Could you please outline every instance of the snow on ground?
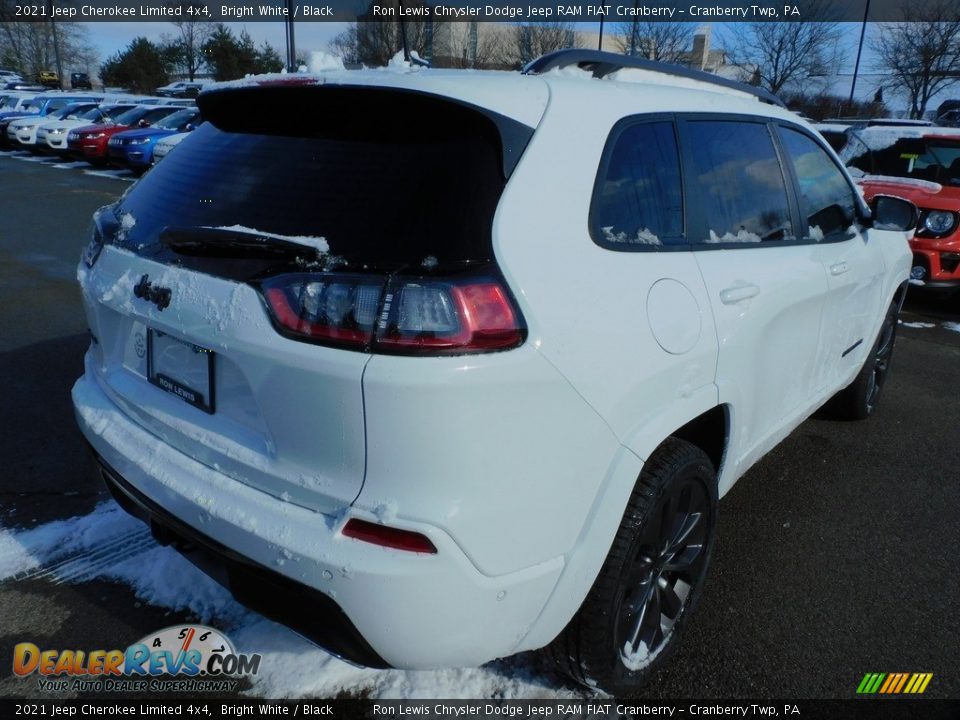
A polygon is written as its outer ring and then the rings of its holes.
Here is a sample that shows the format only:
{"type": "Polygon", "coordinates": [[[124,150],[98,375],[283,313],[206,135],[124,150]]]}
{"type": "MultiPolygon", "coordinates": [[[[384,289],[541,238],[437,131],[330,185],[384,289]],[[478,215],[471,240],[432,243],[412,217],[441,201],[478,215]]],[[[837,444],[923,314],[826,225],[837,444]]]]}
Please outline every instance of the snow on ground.
{"type": "Polygon", "coordinates": [[[943,323],[943,327],[948,330],[956,332],[960,332],[960,322],[950,322],[948,321],[943,323]]]}
{"type": "Polygon", "coordinates": [[[918,329],[932,328],[936,325],[932,323],[920,322],[910,322],[900,321],[900,325],[904,327],[918,329]]]}
{"type": "Polygon", "coordinates": [[[253,696],[277,698],[332,697],[343,691],[358,695],[364,693],[373,698],[465,698],[518,699],[556,697],[576,698],[584,695],[561,684],[536,655],[529,654],[490,663],[479,668],[426,671],[376,670],[358,668],[338,659],[289,630],[243,607],[225,590],[173,550],[155,543],[142,523],[128,515],[112,501],[101,503],[88,515],[48,523],[28,530],[11,530],[0,527],[0,581],[33,576],[59,583],[97,579],[121,582],[131,587],[139,598],[154,605],[192,613],[202,622],[224,630],[240,652],[261,653],[261,669],[248,693],[253,696]]]}
{"type": "Polygon", "coordinates": [[[123,180],[129,182],[134,182],[137,178],[133,176],[126,170],[83,170],[84,174],[92,176],[113,178],[123,180]]]}

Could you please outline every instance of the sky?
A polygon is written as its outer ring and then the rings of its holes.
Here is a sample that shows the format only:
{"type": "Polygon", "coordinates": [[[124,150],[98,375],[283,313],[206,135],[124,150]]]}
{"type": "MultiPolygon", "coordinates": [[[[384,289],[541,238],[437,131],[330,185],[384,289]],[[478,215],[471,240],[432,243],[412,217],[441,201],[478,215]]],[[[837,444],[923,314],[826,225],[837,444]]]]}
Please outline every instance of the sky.
{"type": "MultiPolygon", "coordinates": [[[[176,29],[168,22],[94,22],[84,24],[90,32],[90,40],[99,51],[101,61],[127,46],[135,37],[142,36],[155,41],[164,33],[172,35],[176,29]]],[[[313,50],[327,50],[329,41],[348,26],[344,22],[300,22],[295,25],[295,36],[298,55],[305,57],[313,50]]],[[[849,93],[861,23],[840,23],[845,61],[832,85],[833,92],[844,96],[849,93]]],[[[275,47],[281,56],[285,57],[285,36],[283,22],[232,22],[227,24],[236,35],[245,29],[257,44],[265,40],[275,47]]],[[[873,64],[873,56],[869,49],[870,38],[877,28],[871,23],[868,28],[856,94],[858,100],[870,100],[882,78],[873,64]]],[[[713,47],[719,47],[736,23],[712,23],[713,47]]],[[[582,30],[596,33],[599,29],[598,23],[576,23],[582,30]]],[[[889,106],[902,104],[888,94],[885,98],[889,106]]],[[[604,33],[612,32],[611,23],[606,23],[604,33]]]]}

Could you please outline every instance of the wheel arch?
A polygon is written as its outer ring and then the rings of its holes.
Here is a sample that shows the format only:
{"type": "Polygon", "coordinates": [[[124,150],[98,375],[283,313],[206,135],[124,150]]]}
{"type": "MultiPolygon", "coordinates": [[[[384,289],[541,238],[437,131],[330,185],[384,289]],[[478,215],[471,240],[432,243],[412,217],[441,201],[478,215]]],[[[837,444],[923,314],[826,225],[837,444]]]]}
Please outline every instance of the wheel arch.
{"type": "Polygon", "coordinates": [[[671,437],[680,438],[700,448],[710,459],[718,479],[726,457],[730,433],[730,409],[727,405],[715,404],[667,431],[662,431],[645,456],[641,457],[633,448],[624,443],[613,461],[587,517],[577,543],[564,557],[564,568],[544,608],[527,633],[518,643],[515,652],[541,648],[551,642],[569,623],[589,593],[607,557],[645,462],[671,437]]]}

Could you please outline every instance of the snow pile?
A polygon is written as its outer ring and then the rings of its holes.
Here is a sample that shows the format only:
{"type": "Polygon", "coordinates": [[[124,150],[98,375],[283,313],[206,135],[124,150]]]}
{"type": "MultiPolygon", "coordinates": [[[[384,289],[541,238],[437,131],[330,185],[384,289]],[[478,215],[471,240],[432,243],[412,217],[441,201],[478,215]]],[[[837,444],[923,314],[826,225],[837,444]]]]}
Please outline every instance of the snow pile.
{"type": "Polygon", "coordinates": [[[342,58],[323,51],[311,51],[308,63],[308,72],[318,74],[324,71],[339,70],[344,70],[345,68],[342,58]]]}
{"type": "Polygon", "coordinates": [[[322,254],[329,254],[329,245],[324,237],[320,236],[291,236],[267,232],[240,225],[234,225],[232,226],[221,226],[213,228],[206,226],[208,229],[212,229],[243,233],[276,239],[313,248],[322,254]]]}
{"type": "Polygon", "coordinates": [[[761,237],[744,229],[740,229],[735,235],[727,231],[723,236],[718,236],[715,231],[711,229],[709,238],[705,242],[710,244],[729,243],[735,242],[742,243],[758,243],[762,241],[761,237]]]}
{"type": "Polygon", "coordinates": [[[873,126],[860,129],[854,133],[870,150],[879,151],[892,146],[902,139],[917,139],[929,136],[960,136],[960,129],[926,126],[873,126]]]}
{"type": "Polygon", "coordinates": [[[152,604],[194,614],[200,622],[224,630],[239,651],[263,655],[259,673],[253,678],[250,696],[275,698],[332,697],[341,692],[384,699],[435,698],[581,698],[585,695],[562,685],[541,663],[540,657],[528,654],[493,662],[479,668],[430,671],[375,670],[359,668],[341,661],[282,626],[268,620],[237,603],[227,591],[170,548],[157,546],[142,523],[123,512],[113,501],[106,501],[84,516],[48,523],[28,530],[16,531],[0,528],[0,580],[15,577],[51,577],[57,581],[101,579],[123,582],[131,587],[139,598],[152,604]]]}
{"type": "Polygon", "coordinates": [[[918,329],[932,328],[936,326],[932,323],[920,322],[910,322],[900,321],[900,325],[904,327],[918,329]]]}
{"type": "Polygon", "coordinates": [[[420,70],[428,64],[423,60],[416,51],[410,51],[409,55],[411,60],[407,61],[402,50],[396,53],[390,60],[385,68],[379,68],[395,72],[411,72],[420,70]]]}
{"type": "Polygon", "coordinates": [[[613,226],[606,226],[601,228],[603,232],[605,240],[609,242],[618,243],[652,245],[658,246],[662,244],[658,236],[652,232],[647,228],[640,228],[635,236],[628,236],[624,231],[613,233],[613,226]]]}
{"type": "Polygon", "coordinates": [[[943,323],[943,327],[948,330],[956,332],[960,332],[960,322],[950,322],[948,321],[943,323]]]}

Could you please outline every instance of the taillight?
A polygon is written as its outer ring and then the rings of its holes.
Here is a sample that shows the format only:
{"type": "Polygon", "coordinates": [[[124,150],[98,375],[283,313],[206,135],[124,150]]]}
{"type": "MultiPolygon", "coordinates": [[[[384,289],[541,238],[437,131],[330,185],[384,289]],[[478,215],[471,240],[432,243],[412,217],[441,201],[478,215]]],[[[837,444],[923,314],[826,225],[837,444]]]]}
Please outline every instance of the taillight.
{"type": "Polygon", "coordinates": [[[297,275],[282,275],[263,282],[261,288],[276,321],[285,333],[331,345],[361,348],[370,344],[384,284],[383,280],[374,277],[318,273],[297,275]]]}
{"type": "Polygon", "coordinates": [[[519,313],[502,282],[492,277],[446,279],[395,277],[387,283],[378,277],[332,273],[280,275],[263,282],[261,288],[278,329],[285,335],[322,344],[380,353],[416,355],[462,354],[508,349],[523,343],[525,330],[519,313]]]}
{"type": "Polygon", "coordinates": [[[430,539],[420,533],[391,527],[358,519],[352,517],[341,530],[344,536],[385,547],[412,552],[431,554],[437,554],[437,549],[430,539]]]}

